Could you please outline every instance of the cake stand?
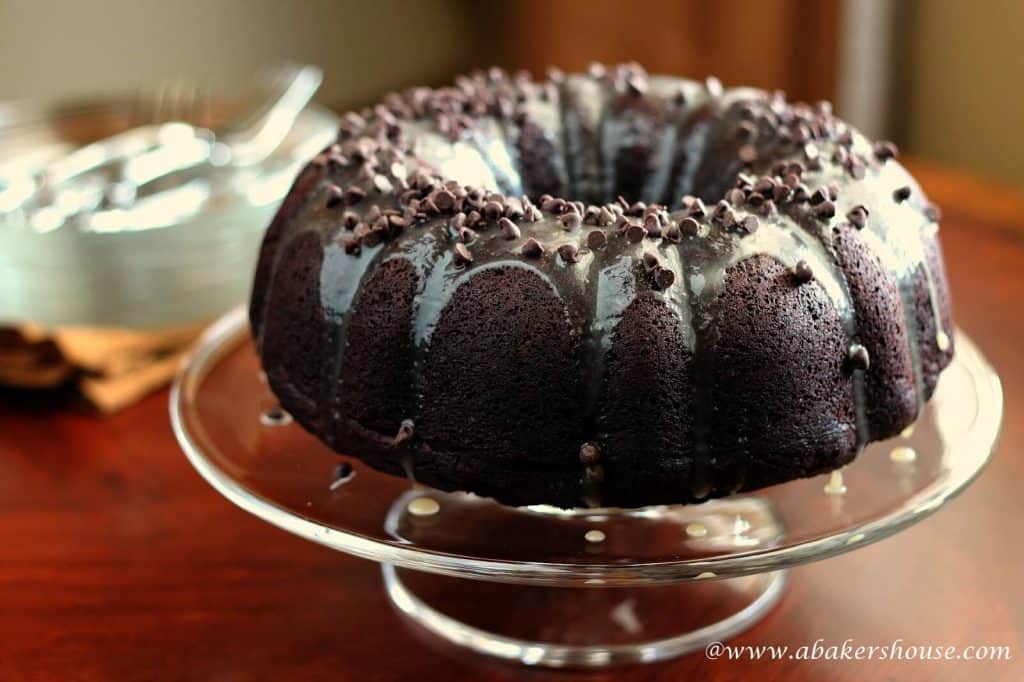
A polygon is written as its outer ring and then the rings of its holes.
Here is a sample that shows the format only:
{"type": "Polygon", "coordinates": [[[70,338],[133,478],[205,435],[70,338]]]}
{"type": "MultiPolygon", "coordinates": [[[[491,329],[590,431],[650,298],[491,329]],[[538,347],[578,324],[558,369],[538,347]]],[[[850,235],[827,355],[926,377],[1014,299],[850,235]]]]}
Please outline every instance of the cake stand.
{"type": "Polygon", "coordinates": [[[873,445],[843,471],[698,505],[616,509],[511,508],[474,495],[444,493],[384,474],[333,453],[297,425],[278,406],[259,369],[243,309],[230,312],[209,329],[183,367],[172,389],[170,408],[175,434],[191,463],[214,488],[238,506],[272,524],[311,541],[381,563],[384,587],[394,606],[422,628],[460,647],[529,665],[589,667],[658,660],[690,652],[739,633],[763,617],[783,595],[787,568],[849,551],[884,538],[928,516],[969,484],[991,456],[1003,412],[999,378],[964,333],[956,335],[957,353],[920,420],[899,437],[873,445]]]}

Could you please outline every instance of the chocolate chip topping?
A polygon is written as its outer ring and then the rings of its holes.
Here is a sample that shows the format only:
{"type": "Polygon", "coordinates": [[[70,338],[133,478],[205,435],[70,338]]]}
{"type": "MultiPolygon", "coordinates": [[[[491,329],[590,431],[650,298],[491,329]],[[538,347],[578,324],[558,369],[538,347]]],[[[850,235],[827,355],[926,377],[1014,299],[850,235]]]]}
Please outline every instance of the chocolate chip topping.
{"type": "Polygon", "coordinates": [[[579,249],[575,244],[567,243],[558,247],[557,252],[563,261],[568,264],[572,264],[578,262],[579,258],[579,249]]]}
{"type": "Polygon", "coordinates": [[[803,284],[809,282],[814,279],[814,272],[808,263],[803,260],[799,260],[794,266],[792,270],[794,276],[799,284],[803,284]]]}
{"type": "Polygon", "coordinates": [[[824,201],[813,208],[815,217],[821,220],[827,220],[831,218],[835,215],[835,205],[830,201],[824,201]]]}
{"type": "Polygon", "coordinates": [[[504,217],[499,219],[498,224],[506,240],[514,240],[520,238],[521,234],[520,230],[513,221],[504,217]]]}
{"type": "Polygon", "coordinates": [[[461,265],[467,265],[473,262],[472,256],[467,247],[462,243],[460,242],[455,244],[454,251],[455,254],[454,259],[456,264],[461,265]]]}
{"type": "Polygon", "coordinates": [[[679,225],[682,234],[687,237],[695,237],[699,235],[701,227],[697,220],[691,217],[687,217],[682,220],[679,225]]]}
{"type": "Polygon", "coordinates": [[[542,256],[544,252],[544,249],[541,243],[536,239],[531,237],[522,245],[522,253],[529,258],[538,258],[542,256]]]}
{"type": "Polygon", "coordinates": [[[896,189],[893,193],[893,198],[897,203],[901,203],[907,200],[911,195],[912,191],[909,186],[903,186],[896,189]]]}
{"type": "Polygon", "coordinates": [[[600,450],[597,444],[588,441],[581,446],[579,454],[579,461],[584,465],[589,467],[597,464],[600,460],[600,450]]]}
{"type": "Polygon", "coordinates": [[[343,204],[344,196],[342,189],[336,185],[331,185],[325,190],[326,198],[326,206],[329,208],[333,208],[343,204]]]}
{"type": "Polygon", "coordinates": [[[398,447],[410,441],[414,435],[414,423],[410,418],[402,421],[396,434],[392,440],[392,444],[394,447],[398,447]]]}
{"type": "Polygon", "coordinates": [[[582,220],[579,214],[574,211],[569,211],[569,212],[562,214],[558,219],[561,223],[566,231],[571,231],[581,228],[582,220]]]}
{"type": "Polygon", "coordinates": [[[898,149],[896,145],[889,141],[880,141],[875,143],[873,151],[876,159],[879,161],[884,162],[890,159],[895,159],[898,155],[898,149]]]}
{"type": "Polygon", "coordinates": [[[601,249],[605,247],[607,242],[607,236],[603,230],[592,230],[587,237],[587,243],[589,248],[594,249],[601,249]]]}
{"type": "Polygon", "coordinates": [[[867,371],[870,366],[870,359],[869,354],[866,348],[859,344],[854,344],[849,347],[848,359],[852,368],[867,371]]]}
{"type": "Polygon", "coordinates": [[[629,242],[634,243],[640,243],[647,235],[647,231],[642,225],[631,223],[626,230],[626,237],[629,242]]]}
{"type": "Polygon", "coordinates": [[[862,205],[857,205],[847,213],[847,219],[852,225],[858,229],[863,229],[866,225],[869,214],[867,208],[862,205]]]}
{"type": "Polygon", "coordinates": [[[675,274],[671,269],[659,266],[654,272],[654,280],[656,287],[661,290],[665,290],[671,287],[675,280],[675,274]]]}

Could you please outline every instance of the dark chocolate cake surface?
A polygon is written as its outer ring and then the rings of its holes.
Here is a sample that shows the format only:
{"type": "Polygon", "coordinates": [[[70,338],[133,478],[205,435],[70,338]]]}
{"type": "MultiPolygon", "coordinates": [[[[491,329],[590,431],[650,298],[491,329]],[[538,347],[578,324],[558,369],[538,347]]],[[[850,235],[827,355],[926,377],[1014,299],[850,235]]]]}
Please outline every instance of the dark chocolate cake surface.
{"type": "Polygon", "coordinates": [[[913,422],[954,352],[949,299],[937,234],[938,214],[886,142],[874,144],[819,105],[790,104],[779,94],[647,74],[634,64],[536,80],[495,70],[461,77],[448,89],[419,88],[389,95],[376,107],[346,115],[337,142],[307,164],[267,231],[256,275],[249,317],[270,387],[299,423],[340,453],[440,489],[469,491],[511,504],[636,506],[694,502],[830,471],[850,462],[868,442],[892,436],[913,422]]]}

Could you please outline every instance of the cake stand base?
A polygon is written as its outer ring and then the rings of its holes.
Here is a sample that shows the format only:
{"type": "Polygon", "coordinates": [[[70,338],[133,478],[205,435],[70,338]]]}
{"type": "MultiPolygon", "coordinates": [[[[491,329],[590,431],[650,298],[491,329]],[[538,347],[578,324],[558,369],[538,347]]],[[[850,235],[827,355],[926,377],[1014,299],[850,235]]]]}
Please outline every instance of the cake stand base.
{"type": "Polygon", "coordinates": [[[788,571],[778,571],[728,579],[708,579],[665,586],[594,589],[518,585],[462,579],[404,569],[385,564],[382,568],[385,589],[394,606],[416,624],[450,644],[506,660],[534,666],[592,668],[618,664],[657,661],[704,649],[709,643],[727,640],[759,621],[781,599],[788,571]]]}

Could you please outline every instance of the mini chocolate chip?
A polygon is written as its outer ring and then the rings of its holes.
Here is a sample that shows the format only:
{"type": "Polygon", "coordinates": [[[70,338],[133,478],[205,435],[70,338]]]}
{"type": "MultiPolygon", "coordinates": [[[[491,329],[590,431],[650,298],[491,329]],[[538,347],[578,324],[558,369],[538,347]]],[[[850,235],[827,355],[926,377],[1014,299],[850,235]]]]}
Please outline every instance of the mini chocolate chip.
{"type": "MultiPolygon", "coordinates": [[[[341,462],[334,468],[332,476],[332,484],[339,484],[350,477],[353,473],[353,466],[348,462],[341,462]]],[[[331,485],[332,489],[337,486],[331,485]]]]}
{"type": "Polygon", "coordinates": [[[730,229],[738,224],[738,220],[735,212],[730,208],[721,213],[718,220],[721,225],[724,229],[730,229]]]}
{"type": "Polygon", "coordinates": [[[594,483],[601,483],[604,479],[604,468],[599,464],[594,464],[596,465],[588,466],[585,470],[585,474],[588,481],[594,483]]]}
{"type": "Polygon", "coordinates": [[[830,201],[825,201],[820,203],[814,207],[814,215],[818,218],[824,220],[832,218],[835,214],[835,205],[830,201]]]}
{"type": "Polygon", "coordinates": [[[907,200],[911,195],[912,189],[908,186],[903,186],[896,189],[893,193],[894,200],[898,203],[902,203],[902,202],[907,200]]]}
{"type": "Polygon", "coordinates": [[[694,218],[701,218],[707,216],[707,210],[705,204],[700,198],[697,198],[690,203],[687,211],[687,215],[694,218]]]}
{"type": "Polygon", "coordinates": [[[626,231],[626,236],[629,242],[634,243],[638,243],[646,237],[647,231],[643,226],[635,224],[630,224],[626,231]]]}
{"type": "Polygon", "coordinates": [[[671,269],[664,267],[658,267],[655,271],[654,278],[655,284],[657,288],[664,291],[671,287],[675,280],[675,274],[671,269]]]}
{"type": "Polygon", "coordinates": [[[847,220],[858,229],[863,229],[866,225],[868,214],[867,209],[862,205],[857,205],[847,213],[847,220]]]}
{"type": "Polygon", "coordinates": [[[680,229],[683,235],[689,237],[697,236],[700,232],[700,223],[692,217],[686,217],[680,223],[680,229]]]}
{"type": "Polygon", "coordinates": [[[344,195],[346,202],[350,205],[358,204],[366,195],[366,191],[362,188],[356,185],[352,185],[345,189],[344,195]]]}
{"type": "Polygon", "coordinates": [[[754,191],[747,198],[747,204],[754,207],[760,206],[765,200],[765,196],[759,192],[754,191]]]}
{"type": "Polygon", "coordinates": [[[647,214],[643,221],[644,228],[647,232],[647,236],[654,238],[657,238],[661,236],[661,222],[656,214],[647,214]]]}
{"type": "Polygon", "coordinates": [[[848,358],[852,368],[867,371],[870,366],[870,357],[866,348],[860,344],[854,344],[850,346],[848,353],[848,358]]]}
{"type": "Polygon", "coordinates": [[[739,207],[743,205],[746,199],[746,195],[742,189],[736,188],[729,190],[726,195],[726,199],[735,206],[739,207]]]}
{"type": "Polygon", "coordinates": [[[607,207],[601,207],[597,217],[597,224],[601,226],[607,226],[613,224],[615,220],[615,214],[607,207]]]}
{"type": "Polygon", "coordinates": [[[579,258],[579,249],[575,244],[567,243],[558,247],[557,252],[564,262],[569,264],[578,262],[579,258]]]}
{"type": "Polygon", "coordinates": [[[359,222],[359,215],[353,211],[347,210],[342,214],[342,221],[345,227],[350,230],[354,229],[359,222]]]}
{"type": "Polygon", "coordinates": [[[456,264],[461,265],[466,265],[473,262],[472,256],[468,249],[462,242],[456,244],[454,249],[455,253],[454,259],[456,264]]]}
{"type": "Polygon", "coordinates": [[[326,190],[326,206],[329,208],[335,208],[343,203],[344,194],[341,188],[336,185],[331,185],[326,190]]]}
{"type": "Polygon", "coordinates": [[[656,254],[649,252],[643,253],[642,259],[645,270],[649,272],[654,270],[662,265],[656,254]]]}
{"type": "Polygon", "coordinates": [[[410,440],[411,440],[414,434],[414,423],[410,418],[402,421],[398,430],[392,441],[393,446],[397,447],[410,440]]]}
{"type": "Polygon", "coordinates": [[[647,79],[641,74],[631,74],[626,80],[626,86],[629,93],[634,96],[642,96],[647,90],[647,79]]]}
{"type": "Polygon", "coordinates": [[[679,225],[675,223],[671,223],[666,229],[664,233],[665,238],[670,242],[677,243],[681,241],[682,234],[680,230],[679,225]]]}
{"type": "Polygon", "coordinates": [[[508,197],[505,202],[505,217],[512,219],[516,219],[521,218],[524,214],[524,205],[522,201],[515,197],[508,197]]]}
{"type": "Polygon", "coordinates": [[[582,221],[580,215],[573,210],[561,214],[558,219],[566,231],[572,231],[580,228],[582,221]]]}
{"type": "Polygon", "coordinates": [[[361,245],[361,241],[358,237],[348,234],[343,237],[341,241],[346,254],[355,255],[359,254],[361,245]]]}
{"type": "Polygon", "coordinates": [[[753,215],[746,215],[740,223],[743,230],[748,234],[752,234],[758,230],[759,226],[759,222],[757,217],[753,215]]]}
{"type": "Polygon", "coordinates": [[[542,256],[544,252],[544,248],[538,240],[534,238],[529,238],[523,245],[521,250],[522,254],[530,258],[538,258],[542,256]]]}
{"type": "Polygon", "coordinates": [[[587,237],[587,244],[592,249],[599,249],[604,248],[607,242],[607,236],[603,230],[592,230],[587,237]]]}
{"type": "Polygon", "coordinates": [[[744,142],[751,140],[756,132],[756,128],[754,124],[749,121],[740,121],[733,129],[732,134],[735,139],[744,142]]]}
{"type": "Polygon", "coordinates": [[[819,188],[810,196],[809,201],[812,206],[817,205],[830,199],[829,194],[825,188],[819,188]]]}
{"type": "Polygon", "coordinates": [[[756,208],[756,211],[758,215],[764,218],[771,217],[775,211],[775,202],[770,199],[766,199],[761,205],[756,208]]]}
{"type": "Polygon", "coordinates": [[[378,245],[383,237],[380,230],[372,230],[364,233],[361,237],[364,245],[370,248],[378,245]]]}
{"type": "Polygon", "coordinates": [[[470,228],[466,227],[459,227],[458,230],[459,240],[464,243],[469,243],[473,241],[478,237],[478,233],[470,228]]]}
{"type": "Polygon", "coordinates": [[[514,222],[507,218],[503,217],[498,220],[498,225],[506,240],[512,240],[520,238],[521,234],[520,230],[514,222]]]}
{"type": "Polygon", "coordinates": [[[889,141],[879,141],[874,146],[874,154],[876,159],[883,162],[898,157],[898,149],[896,145],[889,141]]]}
{"type": "Polygon", "coordinates": [[[597,464],[600,460],[600,449],[594,442],[587,442],[581,446],[579,454],[579,461],[584,465],[589,467],[597,464]]]}
{"type": "Polygon", "coordinates": [[[503,206],[498,201],[490,200],[483,205],[483,216],[489,221],[494,221],[503,215],[503,206]]]}
{"type": "Polygon", "coordinates": [[[799,260],[793,267],[792,272],[798,283],[803,284],[811,281],[814,277],[813,270],[807,262],[803,260],[799,260]]]}

